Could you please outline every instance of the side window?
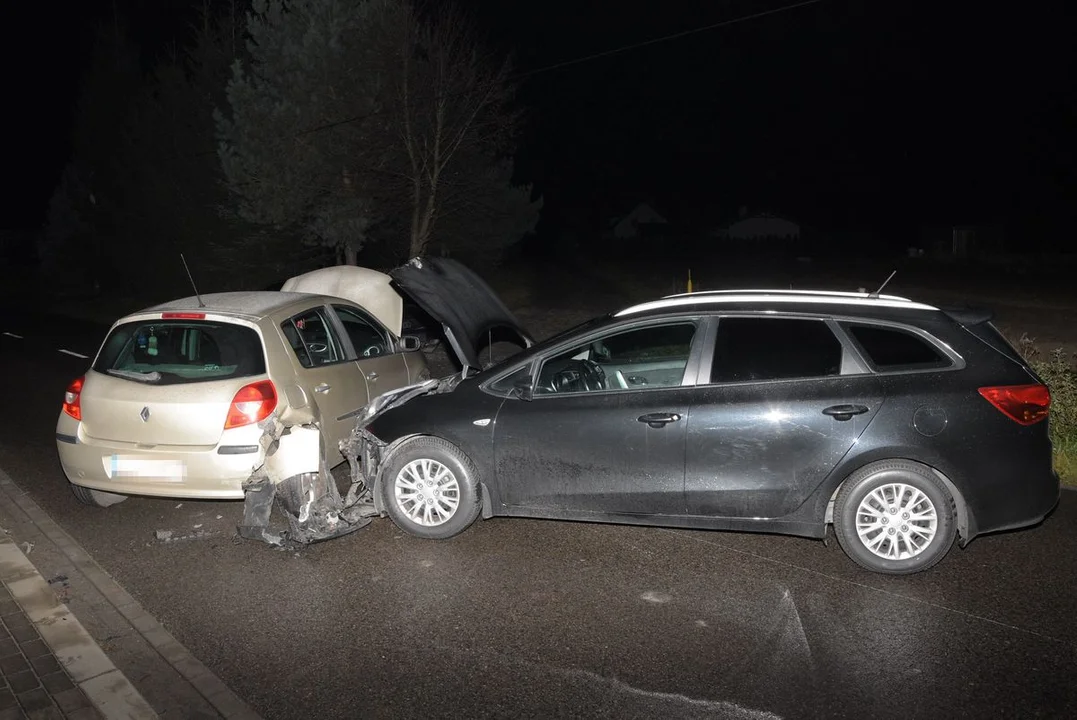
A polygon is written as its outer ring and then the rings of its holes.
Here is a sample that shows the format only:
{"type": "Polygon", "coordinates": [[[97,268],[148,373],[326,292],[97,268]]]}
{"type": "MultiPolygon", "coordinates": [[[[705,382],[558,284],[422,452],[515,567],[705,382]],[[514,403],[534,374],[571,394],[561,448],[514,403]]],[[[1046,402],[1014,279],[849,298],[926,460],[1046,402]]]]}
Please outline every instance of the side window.
{"type": "Polygon", "coordinates": [[[874,325],[843,324],[844,328],[859,346],[866,357],[876,370],[885,371],[945,368],[952,365],[952,361],[937,348],[923,337],[901,329],[874,325]]]}
{"type": "Polygon", "coordinates": [[[357,354],[361,357],[370,357],[386,354],[392,352],[392,345],[386,332],[373,320],[365,316],[357,310],[346,306],[334,305],[334,309],[342,323],[349,338],[357,354]]]}
{"type": "Polygon", "coordinates": [[[675,324],[655,325],[614,333],[573,348],[546,360],[543,364],[535,390],[535,394],[552,394],[643,389],[650,387],[678,386],[682,383],[696,329],[695,323],[680,322],[675,324]]]}
{"type": "Polygon", "coordinates": [[[295,316],[282,324],[282,330],[302,366],[307,368],[335,363],[347,359],[339,340],[328,319],[324,308],[315,308],[295,316]]]}
{"type": "Polygon", "coordinates": [[[711,383],[760,381],[799,378],[822,377],[841,374],[842,345],[824,321],[811,319],[759,318],[728,317],[719,319],[711,376],[711,383]]]}

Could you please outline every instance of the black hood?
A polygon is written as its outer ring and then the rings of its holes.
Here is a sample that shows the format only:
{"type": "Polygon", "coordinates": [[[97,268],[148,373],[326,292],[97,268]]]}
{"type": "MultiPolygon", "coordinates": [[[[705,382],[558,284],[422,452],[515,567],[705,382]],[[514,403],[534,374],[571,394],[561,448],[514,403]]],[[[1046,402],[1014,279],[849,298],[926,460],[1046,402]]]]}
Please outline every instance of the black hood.
{"type": "Polygon", "coordinates": [[[513,314],[491,288],[474,272],[463,264],[449,258],[416,258],[390,273],[397,285],[438,322],[442,325],[449,343],[464,367],[481,368],[477,352],[490,338],[518,343],[525,347],[532,345],[534,340],[519,324],[513,314]]]}

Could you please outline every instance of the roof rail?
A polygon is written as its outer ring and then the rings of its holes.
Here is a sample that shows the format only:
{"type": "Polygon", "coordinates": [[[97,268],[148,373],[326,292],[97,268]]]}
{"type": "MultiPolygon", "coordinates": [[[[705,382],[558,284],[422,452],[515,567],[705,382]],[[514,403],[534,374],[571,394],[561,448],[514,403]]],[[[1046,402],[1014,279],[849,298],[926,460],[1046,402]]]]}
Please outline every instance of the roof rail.
{"type": "Polygon", "coordinates": [[[793,303],[875,307],[927,310],[939,310],[935,307],[897,296],[881,295],[877,296],[867,293],[854,293],[780,290],[736,290],[732,291],[714,291],[674,295],[624,308],[613,315],[617,317],[654,310],[704,305],[716,305],[740,303],[771,304],[793,303]]]}
{"type": "Polygon", "coordinates": [[[775,289],[721,289],[718,290],[695,291],[691,293],[681,293],[665,296],[664,299],[690,296],[731,294],[744,295],[785,295],[835,297],[850,297],[854,298],[895,300],[912,302],[909,298],[893,295],[877,295],[865,292],[813,290],[775,289]]]}

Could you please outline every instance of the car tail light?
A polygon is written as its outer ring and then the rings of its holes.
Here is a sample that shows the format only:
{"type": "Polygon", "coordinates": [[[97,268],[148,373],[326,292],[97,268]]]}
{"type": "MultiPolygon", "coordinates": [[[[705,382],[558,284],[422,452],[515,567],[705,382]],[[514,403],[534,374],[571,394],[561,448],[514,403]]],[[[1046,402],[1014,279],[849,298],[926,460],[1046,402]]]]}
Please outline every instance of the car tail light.
{"type": "Polygon", "coordinates": [[[164,319],[193,319],[202,320],[206,317],[205,313],[191,312],[165,312],[160,316],[164,319]]]}
{"type": "Polygon", "coordinates": [[[84,381],[84,375],[72,381],[67,388],[65,392],[63,406],[63,412],[73,418],[77,420],[81,421],[81,414],[80,397],[84,381]]]}
{"type": "Polygon", "coordinates": [[[277,406],[277,396],[272,381],[264,380],[247,385],[240,389],[233,398],[224,426],[225,429],[240,427],[259,422],[269,416],[277,406]]]}
{"type": "Polygon", "coordinates": [[[1049,389],[1043,384],[1030,384],[1026,385],[985,387],[979,389],[979,393],[1000,411],[1019,424],[1027,426],[1037,423],[1047,418],[1051,401],[1049,389]]]}

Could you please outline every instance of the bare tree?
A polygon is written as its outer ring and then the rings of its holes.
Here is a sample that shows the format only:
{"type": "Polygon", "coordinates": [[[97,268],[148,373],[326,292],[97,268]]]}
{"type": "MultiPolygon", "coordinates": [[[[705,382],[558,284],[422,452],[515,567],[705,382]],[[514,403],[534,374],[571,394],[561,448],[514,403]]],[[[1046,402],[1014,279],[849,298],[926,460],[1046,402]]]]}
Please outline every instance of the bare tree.
{"type": "Polygon", "coordinates": [[[483,53],[473,25],[455,6],[442,4],[427,17],[421,17],[405,2],[407,10],[399,47],[400,73],[394,100],[396,125],[407,162],[402,174],[406,178],[410,203],[409,256],[424,255],[431,243],[438,220],[448,213],[468,208],[468,194],[489,198],[489,192],[482,186],[497,178],[504,186],[505,178],[491,175],[490,169],[498,166],[514,140],[519,115],[511,107],[515,89],[511,81],[509,61],[498,62],[483,53]]]}

